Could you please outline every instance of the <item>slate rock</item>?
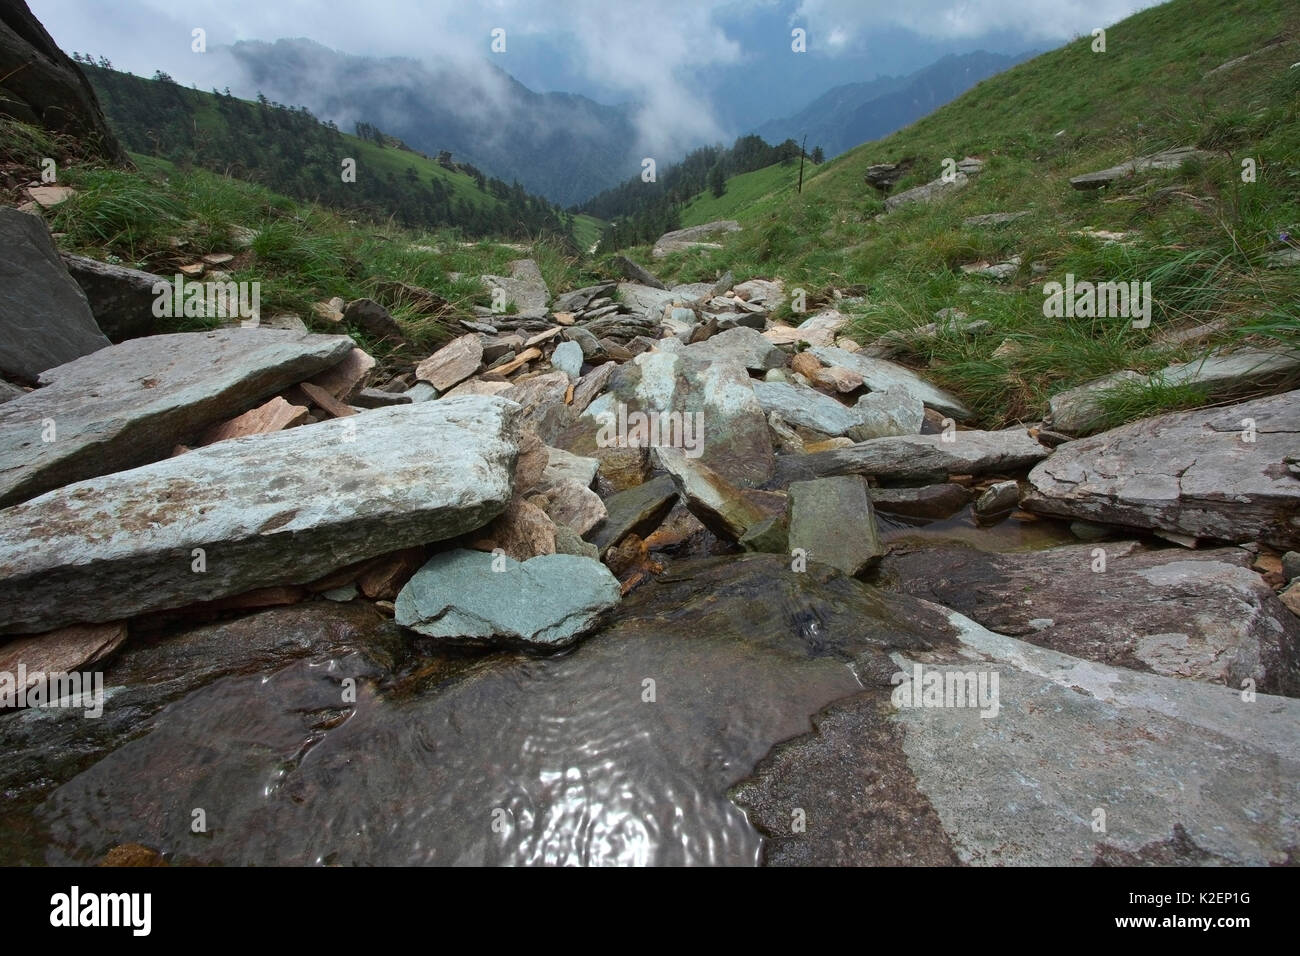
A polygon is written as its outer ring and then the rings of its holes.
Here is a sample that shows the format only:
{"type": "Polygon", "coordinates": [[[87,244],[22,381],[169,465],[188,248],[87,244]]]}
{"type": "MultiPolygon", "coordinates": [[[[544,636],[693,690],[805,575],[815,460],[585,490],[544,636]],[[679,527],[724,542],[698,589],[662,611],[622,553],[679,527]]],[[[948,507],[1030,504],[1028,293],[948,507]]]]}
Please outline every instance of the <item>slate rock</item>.
{"type": "Polygon", "coordinates": [[[104,348],[111,344],[97,324],[84,293],[67,271],[42,218],[0,206],[0,375],[23,384],[35,384],[43,372],[104,348]]]}
{"type": "Polygon", "coordinates": [[[457,549],[434,556],[404,587],[395,603],[398,624],[450,644],[474,646],[522,646],[551,651],[569,646],[596,627],[601,619],[620,599],[620,585],[605,566],[589,558],[558,554],[544,555],[522,562],[488,553],[457,549]]]}
{"type": "Polygon", "coordinates": [[[221,442],[133,470],[78,483],[0,511],[0,633],[29,633],[81,622],[97,623],[281,585],[302,584],[349,564],[402,548],[462,535],[491,521],[509,502],[517,445],[516,406],[497,398],[470,397],[383,409],[307,427],[221,442]]]}
{"type": "Polygon", "coordinates": [[[41,388],[0,406],[0,506],[12,504],[69,483],[157,461],[208,426],[230,418],[343,359],[354,346],[350,337],[314,335],[255,329],[228,329],[131,339],[50,370],[41,376],[41,388]],[[53,440],[43,440],[47,422],[53,422],[53,440]]]}

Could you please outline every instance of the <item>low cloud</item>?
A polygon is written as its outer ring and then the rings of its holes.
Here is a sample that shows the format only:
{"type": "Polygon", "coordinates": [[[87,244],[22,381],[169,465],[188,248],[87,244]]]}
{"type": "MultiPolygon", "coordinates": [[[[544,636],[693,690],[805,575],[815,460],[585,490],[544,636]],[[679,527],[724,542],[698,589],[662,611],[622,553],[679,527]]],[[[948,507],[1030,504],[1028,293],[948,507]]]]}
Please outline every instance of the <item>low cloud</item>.
{"type": "Polygon", "coordinates": [[[843,48],[850,37],[859,41],[869,40],[872,30],[885,26],[902,27],[930,40],[975,40],[984,35],[1003,31],[1021,35],[1027,42],[1064,41],[1076,35],[1088,35],[1095,28],[1108,26],[1162,0],[909,0],[901,3],[896,0],[800,0],[791,22],[808,25],[810,52],[817,44],[817,35],[827,38],[824,47],[833,51],[843,48]]]}

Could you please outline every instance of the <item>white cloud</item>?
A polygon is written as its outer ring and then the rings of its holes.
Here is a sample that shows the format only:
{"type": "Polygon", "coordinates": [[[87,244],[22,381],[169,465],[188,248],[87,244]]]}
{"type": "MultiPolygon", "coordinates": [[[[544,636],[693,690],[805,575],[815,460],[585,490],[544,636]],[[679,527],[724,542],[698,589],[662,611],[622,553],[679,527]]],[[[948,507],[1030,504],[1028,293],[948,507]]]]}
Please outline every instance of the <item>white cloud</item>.
{"type": "Polygon", "coordinates": [[[943,40],[972,39],[1002,30],[1022,35],[1027,41],[1064,41],[1074,36],[1090,34],[1094,28],[1108,26],[1162,0],[905,0],[801,0],[791,21],[808,24],[810,50],[817,45],[817,33],[827,38],[824,44],[833,50],[842,46],[846,38],[864,39],[881,26],[903,27],[927,38],[943,40]]]}

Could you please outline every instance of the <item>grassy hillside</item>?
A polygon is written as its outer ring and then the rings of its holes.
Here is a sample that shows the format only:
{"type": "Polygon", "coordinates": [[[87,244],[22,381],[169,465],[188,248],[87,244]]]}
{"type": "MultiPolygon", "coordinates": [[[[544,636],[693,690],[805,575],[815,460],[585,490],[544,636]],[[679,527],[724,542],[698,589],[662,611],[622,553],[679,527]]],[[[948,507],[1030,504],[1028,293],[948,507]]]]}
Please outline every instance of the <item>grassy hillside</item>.
{"type": "MultiPolygon", "coordinates": [[[[799,164],[797,159],[788,165],[780,163],[729,178],[726,183],[726,192],[719,198],[710,191],[701,192],[681,210],[681,226],[687,227],[721,219],[746,219],[751,212],[796,190],[799,176],[799,164]]],[[[804,165],[805,182],[817,167],[807,160],[804,165]]]]}
{"type": "MultiPolygon", "coordinates": [[[[489,305],[489,292],[476,280],[480,274],[503,274],[511,260],[531,255],[553,290],[568,289],[591,277],[566,243],[544,237],[527,243],[467,242],[459,230],[410,230],[389,222],[358,221],[316,203],[303,203],[239,179],[134,153],[135,170],[107,168],[80,155],[76,141],[4,119],[0,124],[0,165],[10,182],[25,182],[45,155],[58,158],[60,183],[75,188],[75,195],[44,213],[62,249],[168,276],[212,251],[233,253],[236,259],[221,268],[235,281],[260,281],[262,316],[295,313],[317,332],[351,331],[359,343],[395,367],[420,360],[453,335],[463,333],[456,320],[472,317],[474,305],[489,305]],[[390,309],[412,344],[403,347],[367,341],[365,336],[317,317],[311,306],[335,296],[376,298],[390,309]],[[422,305],[418,296],[395,282],[431,291],[446,304],[422,305]]],[[[216,323],[214,319],[167,319],[158,331],[186,331],[216,323]]],[[[21,188],[3,191],[6,203],[22,202],[21,188]]]]}
{"type": "MultiPolygon", "coordinates": [[[[215,91],[208,93],[182,87],[161,74],[150,80],[87,63],[84,57],[80,64],[97,91],[110,125],[131,151],[234,175],[300,199],[315,200],[373,218],[394,220],[411,227],[458,227],[471,236],[504,236],[523,240],[544,233],[566,237],[578,228],[571,215],[514,185],[488,176],[471,165],[444,156],[437,160],[412,150],[373,127],[359,128],[355,137],[317,120],[308,111],[260,99],[254,103],[215,91]],[[355,175],[346,182],[342,174],[345,161],[353,161],[355,175]]],[[[594,231],[592,222],[581,223],[582,238],[594,231]]]]}
{"type": "MultiPolygon", "coordinates": [[[[1300,7],[1289,0],[1174,0],[1108,28],[1105,53],[1093,53],[1087,36],[991,79],[905,130],[842,155],[809,173],[801,196],[780,181],[734,183],[718,204],[695,207],[690,219],[737,218],[746,227],[721,250],[683,252],[656,266],[670,278],[695,281],[730,267],[739,278],[775,275],[810,291],[810,302],[830,302],[833,289],[862,299],[840,306],[855,317],[854,336],[862,341],[929,323],[936,310],[952,306],[993,324],[993,334],[975,338],[948,336],[915,343],[909,363],[965,397],[989,424],[1042,416],[1049,394],[1118,369],[1150,370],[1203,353],[1207,346],[1251,336],[1294,338],[1299,330],[1300,268],[1268,268],[1268,256],[1300,238],[1300,69],[1300,7]],[[1126,319],[1045,319],[1043,283],[1068,274],[1094,281],[1152,281],[1155,309],[1150,329],[1133,330],[1126,319]],[[963,190],[933,205],[911,206],[882,217],[882,197],[862,179],[869,164],[913,158],[916,166],[895,192],[938,177],[944,157],[984,159],[985,171],[963,190]],[[1192,144],[1215,153],[1213,160],[1150,174],[1098,191],[1075,191],[1068,179],[1149,151],[1192,144]],[[1199,343],[1173,349],[1159,347],[1161,334],[1213,320],[1225,327],[1199,343]],[[1012,281],[1001,283],[962,273],[962,264],[1003,262],[1018,254],[1024,263],[1012,281]],[[1031,215],[1003,227],[967,227],[965,216],[1026,210],[1031,215]],[[1258,163],[1258,182],[1242,183],[1242,158],[1258,163]],[[1085,235],[1086,228],[1126,234],[1119,243],[1085,235]],[[1246,63],[1205,75],[1280,38],[1246,63]]],[[[1195,392],[1153,391],[1128,396],[1115,420],[1202,400],[1195,392]]]]}

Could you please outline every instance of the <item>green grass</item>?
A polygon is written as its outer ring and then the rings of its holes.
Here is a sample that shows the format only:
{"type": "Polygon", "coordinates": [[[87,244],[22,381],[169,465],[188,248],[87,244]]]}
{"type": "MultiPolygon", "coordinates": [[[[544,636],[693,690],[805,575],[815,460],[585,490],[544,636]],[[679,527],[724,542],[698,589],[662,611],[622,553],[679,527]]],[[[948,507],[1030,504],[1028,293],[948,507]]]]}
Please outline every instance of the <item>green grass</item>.
{"type": "Polygon", "coordinates": [[[1170,384],[1153,377],[1144,381],[1122,382],[1102,392],[1097,401],[1101,422],[1097,425],[1098,430],[1113,427],[1167,411],[1196,408],[1206,403],[1210,396],[1208,389],[1192,384],[1170,384]]]}
{"type": "MultiPolygon", "coordinates": [[[[796,188],[799,174],[797,162],[789,166],[777,164],[729,178],[725,194],[716,198],[710,190],[699,194],[681,210],[681,221],[683,228],[718,220],[737,219],[752,209],[770,204],[796,188]]],[[[815,167],[810,163],[805,163],[805,180],[815,167]]]]}
{"type": "MultiPolygon", "coordinates": [[[[723,250],[691,250],[651,264],[647,247],[628,251],[670,283],[708,278],[730,268],[738,278],[776,277],[808,291],[810,305],[832,304],[834,290],[863,298],[847,310],[859,342],[929,323],[941,308],[954,307],[992,324],[991,334],[920,341],[902,360],[967,401],[987,427],[1040,418],[1052,393],[1121,369],[1150,372],[1229,342],[1300,342],[1300,268],[1266,269],[1266,258],[1287,232],[1300,242],[1300,67],[1300,7],[1286,0],[1173,0],[1107,28],[1107,53],[1092,53],[1088,36],[1005,72],[902,131],[806,170],[802,195],[790,186],[798,170],[774,168],[731,179],[724,197],[701,196],[688,205],[684,225],[720,218],[738,219],[744,231],[725,238],[723,250]],[[1044,281],[1062,281],[1067,272],[1083,281],[1151,281],[1154,304],[1151,328],[1135,331],[1125,320],[1049,319],[1042,315],[1044,281]],[[912,158],[916,165],[894,192],[937,178],[944,158],[983,158],[985,170],[962,190],[932,205],[905,207],[883,217],[883,199],[863,178],[869,164],[912,158]],[[1147,174],[1099,191],[1074,191],[1068,178],[1176,144],[1216,151],[1212,160],[1147,174]],[[1225,327],[1204,345],[1175,348],[1161,346],[1161,332],[1214,320],[1225,327]],[[967,263],[1005,261],[1016,254],[1024,260],[1018,275],[1004,284],[960,272],[967,263]],[[1213,67],[1260,48],[1280,34],[1292,39],[1231,70],[1203,78],[1213,67]],[[1031,215],[998,227],[967,227],[966,216],[1025,210],[1031,215]],[[1129,233],[1119,245],[1082,234],[1084,229],[1129,233]],[[1248,156],[1258,163],[1258,182],[1241,182],[1241,161],[1248,156]]],[[[1183,407],[1196,397],[1184,391],[1148,390],[1139,405],[1147,411],[1183,407]]]]}
{"type": "MultiPolygon", "coordinates": [[[[60,181],[75,188],[75,195],[46,213],[63,249],[169,276],[209,252],[230,252],[237,257],[223,268],[234,281],[259,281],[263,316],[294,312],[317,332],[346,331],[315,316],[312,305],[330,298],[375,298],[388,308],[412,343],[408,348],[369,341],[351,329],[360,344],[394,369],[419,360],[461,330],[456,320],[473,316],[473,305],[489,305],[490,292],[477,281],[480,274],[506,274],[511,260],[533,257],[554,292],[599,278],[555,238],[540,238],[529,243],[466,242],[457,230],[415,232],[386,223],[352,221],[319,205],[298,202],[242,180],[197,169],[181,169],[164,160],[133,155],[137,168],[130,171],[75,163],[60,167],[60,181]],[[399,283],[430,291],[446,304],[431,308],[424,296],[403,291],[399,283]],[[252,237],[246,247],[235,239],[236,230],[248,230],[252,237]]],[[[0,150],[19,152],[40,139],[40,132],[8,123],[0,129],[0,150]]],[[[211,320],[178,317],[159,331],[190,331],[214,326],[211,320]]]]}

